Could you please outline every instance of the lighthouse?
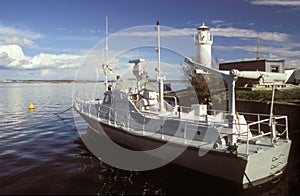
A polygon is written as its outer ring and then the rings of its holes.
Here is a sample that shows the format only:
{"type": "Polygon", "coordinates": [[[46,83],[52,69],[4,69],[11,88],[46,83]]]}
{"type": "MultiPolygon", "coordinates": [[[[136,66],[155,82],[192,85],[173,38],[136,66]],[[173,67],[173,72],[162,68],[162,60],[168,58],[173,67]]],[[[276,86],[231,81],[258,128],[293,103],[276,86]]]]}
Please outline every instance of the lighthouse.
{"type": "Polygon", "coordinates": [[[204,22],[202,25],[203,26],[198,27],[197,30],[198,36],[197,34],[197,39],[195,39],[195,43],[197,46],[196,62],[201,63],[201,64],[208,67],[211,67],[212,58],[211,57],[211,47],[213,43],[212,36],[210,35],[210,31],[209,27],[205,26],[204,22]]]}

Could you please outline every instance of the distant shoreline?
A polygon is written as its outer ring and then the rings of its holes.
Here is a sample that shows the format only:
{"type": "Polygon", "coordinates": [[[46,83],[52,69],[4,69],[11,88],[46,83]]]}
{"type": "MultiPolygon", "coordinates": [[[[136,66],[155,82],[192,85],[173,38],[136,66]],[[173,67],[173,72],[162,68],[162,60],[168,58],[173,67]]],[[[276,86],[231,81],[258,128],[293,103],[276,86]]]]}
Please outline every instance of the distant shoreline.
{"type": "MultiPolygon", "coordinates": [[[[21,80],[8,79],[4,80],[0,80],[0,84],[3,83],[75,83],[73,82],[80,83],[91,83],[104,82],[104,80],[97,80],[99,81],[93,80],[21,80]]],[[[167,80],[167,82],[175,82],[180,81],[182,80],[167,80]]],[[[110,80],[107,82],[116,82],[116,80],[110,80]]],[[[149,82],[154,82],[157,80],[149,80],[149,82]]],[[[131,79],[134,80],[136,79],[131,79]]]]}
{"type": "Polygon", "coordinates": [[[79,80],[74,81],[76,80],[0,80],[0,83],[10,84],[13,83],[55,83],[59,84],[64,83],[72,83],[76,82],[77,84],[77,82],[82,83],[92,83],[99,82],[99,81],[83,80],[77,81],[79,80]]]}

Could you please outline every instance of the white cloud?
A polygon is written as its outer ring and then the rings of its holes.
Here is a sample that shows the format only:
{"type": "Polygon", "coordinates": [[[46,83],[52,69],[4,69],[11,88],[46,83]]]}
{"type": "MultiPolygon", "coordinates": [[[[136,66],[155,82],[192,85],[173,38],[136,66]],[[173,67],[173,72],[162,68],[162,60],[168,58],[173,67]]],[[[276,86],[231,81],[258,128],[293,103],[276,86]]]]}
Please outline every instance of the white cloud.
{"type": "MultiPolygon", "coordinates": [[[[294,50],[292,49],[294,48],[278,47],[261,47],[261,51],[266,57],[270,57],[279,59],[292,58],[298,58],[300,55],[300,51],[294,50]]],[[[248,52],[256,53],[257,51],[257,47],[248,45],[249,46],[214,46],[214,49],[225,51],[240,50],[248,52]]]]}
{"type": "Polygon", "coordinates": [[[0,67],[7,67],[5,65],[9,64],[14,60],[12,59],[8,56],[8,53],[4,52],[0,52],[0,67]]]}
{"type": "MultiPolygon", "coordinates": [[[[258,36],[258,32],[255,31],[250,29],[243,29],[230,27],[228,28],[211,28],[211,34],[214,36],[233,37],[240,38],[257,38],[258,36]]],[[[261,41],[262,40],[266,40],[270,41],[283,42],[287,40],[288,40],[289,36],[288,34],[275,32],[259,32],[261,41]]]]}
{"type": "Polygon", "coordinates": [[[29,30],[25,29],[21,29],[5,26],[1,26],[0,24],[0,34],[2,35],[15,36],[27,38],[38,39],[42,37],[41,34],[35,33],[29,30]]]}
{"type": "Polygon", "coordinates": [[[233,25],[232,23],[226,22],[222,20],[213,20],[210,22],[218,28],[221,27],[229,27],[233,25]]]}
{"type": "Polygon", "coordinates": [[[10,69],[11,68],[21,68],[23,64],[28,64],[30,58],[25,56],[21,47],[17,45],[3,45],[1,46],[0,47],[0,53],[2,57],[0,60],[0,64],[2,68],[3,67],[10,69]]]}
{"type": "Polygon", "coordinates": [[[48,80],[52,80],[59,79],[57,80],[64,79],[74,79],[76,71],[77,70],[73,70],[63,71],[63,73],[61,69],[40,69],[35,72],[36,78],[41,79],[48,80]]]}
{"type": "Polygon", "coordinates": [[[31,64],[26,68],[52,68],[65,69],[76,68],[80,66],[81,62],[83,57],[78,55],[62,54],[51,54],[41,53],[35,56],[31,59],[31,64]]]}
{"type": "MultiPolygon", "coordinates": [[[[277,54],[277,56],[286,57],[295,57],[300,55],[300,51],[294,51],[290,49],[292,48],[286,48],[268,47],[261,47],[261,52],[268,54],[273,53],[273,54],[277,54]]],[[[247,45],[245,46],[214,46],[215,49],[224,51],[241,50],[248,52],[257,52],[257,47],[255,46],[247,45]]]]}
{"type": "Polygon", "coordinates": [[[255,5],[259,5],[274,6],[300,6],[300,1],[294,0],[254,0],[249,2],[255,5]]]}
{"type": "Polygon", "coordinates": [[[40,76],[43,78],[47,77],[45,78],[49,77],[53,77],[57,74],[52,70],[48,69],[43,69],[42,71],[41,69],[40,76]]]}
{"type": "Polygon", "coordinates": [[[0,44],[3,45],[13,45],[11,44],[19,45],[23,47],[33,48],[37,48],[38,47],[36,43],[32,40],[40,39],[42,37],[41,34],[33,32],[27,29],[19,29],[17,28],[0,25],[0,44]]]}
{"type": "MultiPolygon", "coordinates": [[[[245,29],[230,27],[225,28],[221,28],[217,27],[218,28],[211,28],[211,34],[214,36],[228,37],[243,38],[255,38],[255,40],[258,36],[258,33],[260,34],[260,39],[263,40],[282,42],[288,40],[289,36],[288,34],[276,32],[258,32],[257,31],[250,29],[245,29]]],[[[181,29],[172,29],[162,30],[161,32],[161,36],[183,36],[192,35],[190,36],[197,34],[196,28],[185,28],[181,29]]],[[[118,36],[131,37],[153,37],[157,36],[157,35],[155,31],[133,31],[131,32],[121,32],[117,34],[118,36]]],[[[213,23],[220,25],[221,21],[216,21],[213,23]]]]}
{"type": "Polygon", "coordinates": [[[219,24],[223,24],[225,22],[222,20],[214,20],[213,19],[212,24],[216,25],[219,24]]]}
{"type": "Polygon", "coordinates": [[[80,65],[84,56],[77,55],[63,54],[53,54],[41,53],[34,56],[33,57],[25,55],[21,47],[17,45],[2,45],[0,48],[0,67],[8,69],[63,69],[78,68],[80,65]]]}
{"type": "MultiPolygon", "coordinates": [[[[154,27],[154,25],[143,25],[145,26],[140,26],[132,27],[116,33],[112,34],[111,33],[111,37],[116,37],[114,36],[121,37],[151,37],[155,38],[157,37],[157,33],[154,27]]],[[[176,29],[164,26],[161,26],[160,31],[160,35],[163,36],[179,36],[192,35],[195,33],[196,29],[186,28],[180,29],[176,29]]]]}
{"type": "Polygon", "coordinates": [[[3,37],[1,38],[0,36],[0,43],[2,42],[3,45],[19,45],[25,47],[32,48],[36,48],[38,47],[36,43],[33,41],[25,38],[13,37],[3,37]]]}
{"type": "Polygon", "coordinates": [[[246,51],[249,52],[253,52],[257,51],[257,47],[253,46],[213,46],[214,49],[225,51],[240,50],[246,51]]]}

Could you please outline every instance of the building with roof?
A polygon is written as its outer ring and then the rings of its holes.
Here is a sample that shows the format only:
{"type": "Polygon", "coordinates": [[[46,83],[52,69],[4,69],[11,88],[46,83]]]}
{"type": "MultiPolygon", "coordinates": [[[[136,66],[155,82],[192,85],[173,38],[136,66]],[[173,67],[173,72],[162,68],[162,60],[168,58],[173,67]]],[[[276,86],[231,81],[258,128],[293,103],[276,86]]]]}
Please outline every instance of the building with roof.
{"type": "MultiPolygon", "coordinates": [[[[241,71],[255,71],[271,73],[276,73],[285,74],[285,61],[283,60],[276,60],[256,59],[258,60],[242,61],[235,62],[221,63],[219,65],[219,69],[221,70],[225,70],[229,71],[233,69],[235,69],[241,71]]],[[[239,78],[236,84],[236,85],[241,87],[242,86],[244,87],[249,86],[253,87],[254,86],[269,86],[273,84],[273,79],[275,78],[270,77],[266,77],[265,78],[263,74],[261,78],[255,79],[239,78]]],[[[284,80],[280,79],[276,79],[276,83],[277,85],[281,85],[285,83],[285,78],[284,80]]]]}

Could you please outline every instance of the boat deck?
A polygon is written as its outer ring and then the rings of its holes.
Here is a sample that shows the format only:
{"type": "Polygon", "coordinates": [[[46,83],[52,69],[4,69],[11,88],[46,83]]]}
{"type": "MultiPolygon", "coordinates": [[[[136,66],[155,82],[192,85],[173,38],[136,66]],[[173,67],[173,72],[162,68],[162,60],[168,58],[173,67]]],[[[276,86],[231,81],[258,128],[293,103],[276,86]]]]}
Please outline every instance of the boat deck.
{"type": "MultiPolygon", "coordinates": [[[[274,146],[271,141],[270,132],[263,133],[263,132],[259,130],[260,134],[246,133],[241,133],[240,135],[236,135],[238,138],[236,145],[229,147],[226,142],[221,144],[210,142],[201,139],[194,139],[197,137],[196,133],[199,128],[208,129],[212,129],[221,139],[232,134],[232,129],[225,127],[219,122],[210,124],[200,123],[197,124],[195,121],[188,121],[184,119],[176,118],[177,120],[186,123],[183,125],[174,125],[175,129],[173,130],[164,131],[156,129],[156,131],[148,131],[147,127],[141,126],[141,122],[145,121],[145,117],[151,117],[155,116],[157,119],[162,118],[165,120],[168,116],[158,116],[148,112],[144,114],[143,118],[137,123],[138,127],[132,125],[139,120],[134,119],[130,119],[130,112],[122,113],[119,111],[112,117],[108,116],[107,118],[100,117],[95,109],[94,105],[87,102],[84,102],[77,105],[78,106],[77,110],[100,122],[116,128],[121,129],[129,133],[138,136],[145,136],[159,140],[192,147],[220,152],[236,153],[242,156],[247,156],[274,148],[274,146]],[[176,129],[180,129],[184,128],[186,133],[176,133],[176,129]],[[116,122],[117,117],[122,123],[116,122]],[[187,130],[186,126],[191,126],[187,130]],[[190,133],[186,132],[193,131],[190,133]]],[[[264,120],[247,124],[242,126],[248,126],[248,131],[252,125],[256,126],[260,123],[269,121],[266,119],[262,119],[264,120]]],[[[285,139],[278,138],[276,145],[278,146],[284,144],[288,140],[287,136],[285,139]]],[[[286,126],[286,135],[288,134],[286,126]]]]}
{"type": "MultiPolygon", "coordinates": [[[[237,147],[235,152],[234,151],[230,152],[227,145],[221,145],[215,146],[211,143],[202,141],[185,139],[184,138],[176,137],[160,133],[146,132],[141,133],[140,131],[126,130],[127,131],[132,134],[143,136],[151,137],[152,138],[161,140],[189,146],[201,149],[209,149],[215,151],[233,153],[236,153],[243,156],[249,155],[256,154],[263,151],[267,151],[270,149],[274,148],[271,142],[271,141],[270,137],[264,136],[254,140],[249,140],[248,147],[247,146],[247,140],[238,140],[237,147]],[[248,149],[248,154],[247,151],[247,147],[248,149]]],[[[276,145],[279,146],[282,144],[286,143],[287,141],[282,139],[278,139],[276,145]]]]}

